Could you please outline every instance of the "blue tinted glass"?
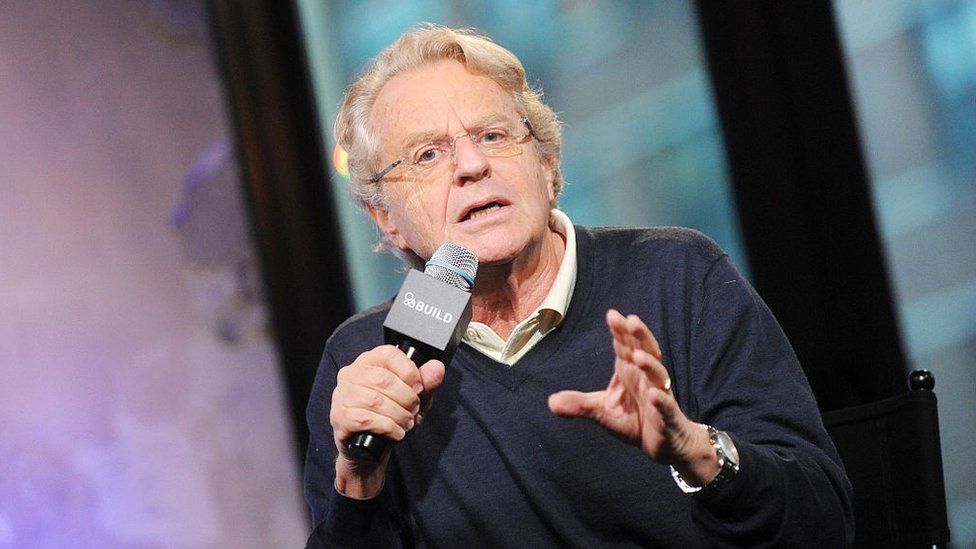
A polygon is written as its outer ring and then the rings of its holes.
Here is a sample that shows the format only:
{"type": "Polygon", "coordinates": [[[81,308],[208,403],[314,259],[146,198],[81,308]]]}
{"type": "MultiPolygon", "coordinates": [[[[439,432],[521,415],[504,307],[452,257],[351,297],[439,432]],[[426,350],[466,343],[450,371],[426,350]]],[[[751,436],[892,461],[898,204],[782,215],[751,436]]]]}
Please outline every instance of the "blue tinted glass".
{"type": "Polygon", "coordinates": [[[976,2],[955,0],[919,2],[900,1],[868,2],[849,0],[835,2],[869,169],[876,208],[912,369],[925,367],[935,372],[940,402],[941,435],[953,542],[962,548],[976,545],[976,463],[971,457],[976,450],[971,430],[976,421],[976,159],[976,2]]]}

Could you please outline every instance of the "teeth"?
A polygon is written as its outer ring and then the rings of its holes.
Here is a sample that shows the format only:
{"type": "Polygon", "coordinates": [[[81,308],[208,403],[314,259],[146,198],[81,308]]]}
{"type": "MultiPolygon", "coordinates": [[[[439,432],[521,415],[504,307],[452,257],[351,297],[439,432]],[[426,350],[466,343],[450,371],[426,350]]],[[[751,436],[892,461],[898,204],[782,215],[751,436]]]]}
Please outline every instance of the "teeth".
{"type": "Polygon", "coordinates": [[[469,219],[476,219],[485,215],[487,215],[500,208],[499,204],[494,204],[486,208],[469,214],[469,219]]]}

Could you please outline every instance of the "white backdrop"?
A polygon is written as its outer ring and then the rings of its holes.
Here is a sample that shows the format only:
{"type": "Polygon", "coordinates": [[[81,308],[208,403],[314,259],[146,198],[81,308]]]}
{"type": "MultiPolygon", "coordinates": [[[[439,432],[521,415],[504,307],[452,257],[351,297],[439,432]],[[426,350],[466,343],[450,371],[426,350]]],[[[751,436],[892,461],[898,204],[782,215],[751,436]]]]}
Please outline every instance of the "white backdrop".
{"type": "Polygon", "coordinates": [[[210,47],[202,1],[62,2],[5,1],[0,20],[0,547],[266,548],[303,546],[308,526],[276,352],[264,322],[264,305],[241,210],[221,88],[210,47]]]}

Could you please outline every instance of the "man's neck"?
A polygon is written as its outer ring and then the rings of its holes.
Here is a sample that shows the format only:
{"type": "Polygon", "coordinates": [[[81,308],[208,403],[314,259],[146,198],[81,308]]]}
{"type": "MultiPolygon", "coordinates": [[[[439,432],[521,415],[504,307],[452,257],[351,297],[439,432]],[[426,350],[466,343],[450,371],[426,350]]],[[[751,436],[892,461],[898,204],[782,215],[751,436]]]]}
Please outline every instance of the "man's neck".
{"type": "Polygon", "coordinates": [[[555,231],[550,231],[539,245],[539,250],[523,254],[528,260],[516,260],[506,264],[479,268],[478,281],[472,298],[473,320],[487,325],[503,339],[507,340],[516,325],[535,311],[546,297],[552,287],[565,252],[566,245],[565,236],[555,231]]]}

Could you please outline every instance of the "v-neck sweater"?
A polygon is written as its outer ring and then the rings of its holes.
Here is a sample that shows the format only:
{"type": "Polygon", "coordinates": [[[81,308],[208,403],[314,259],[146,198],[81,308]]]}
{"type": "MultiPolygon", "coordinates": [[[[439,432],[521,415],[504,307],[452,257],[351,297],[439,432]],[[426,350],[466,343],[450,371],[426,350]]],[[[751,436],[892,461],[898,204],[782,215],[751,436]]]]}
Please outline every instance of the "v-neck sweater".
{"type": "Polygon", "coordinates": [[[850,485],[821,421],[814,398],[791,347],[770,311],[717,245],[700,233],[682,228],[591,228],[576,226],[578,266],[576,288],[564,321],[510,368],[465,345],[460,346],[422,424],[394,447],[382,492],[371,500],[353,500],[334,490],[336,450],[328,417],[338,369],[353,362],[360,353],[382,344],[382,325],[390,302],[354,315],[328,339],[308,407],[310,436],[304,484],[314,526],[308,547],[720,547],[725,546],[844,547],[853,536],[850,485]],[[668,469],[588,420],[559,418],[548,412],[547,396],[560,390],[602,391],[613,374],[614,352],[604,317],[608,308],[640,316],[658,339],[676,400],[689,418],[729,432],[740,454],[741,470],[729,484],[691,496],[679,490],[668,469]]]}

